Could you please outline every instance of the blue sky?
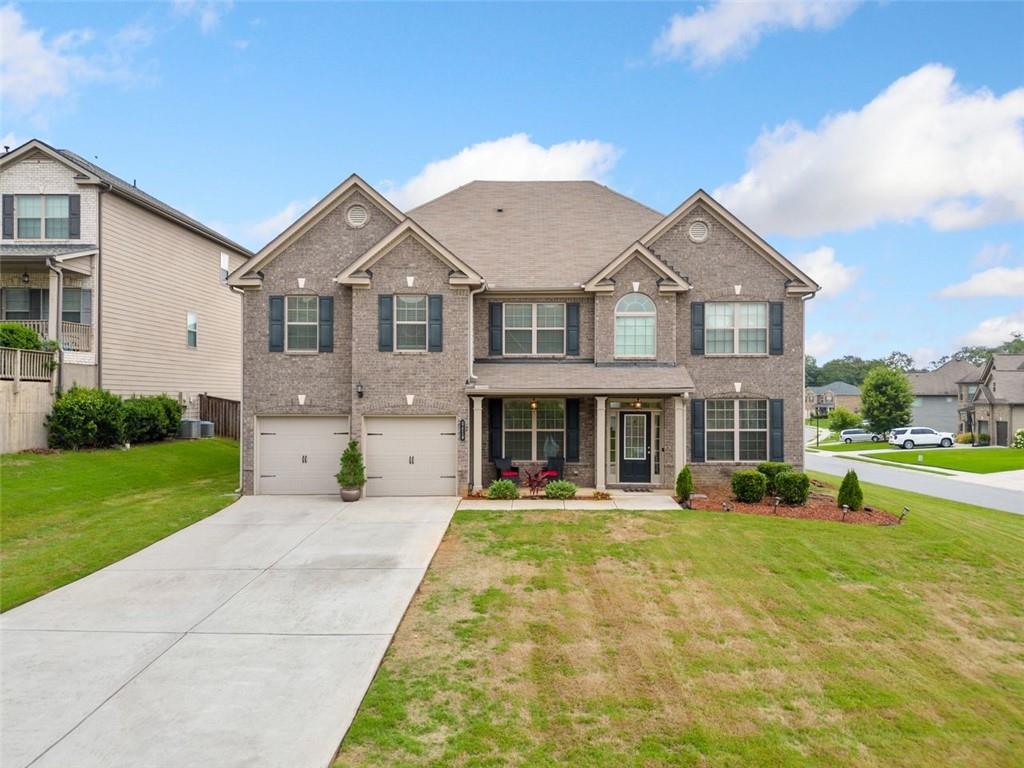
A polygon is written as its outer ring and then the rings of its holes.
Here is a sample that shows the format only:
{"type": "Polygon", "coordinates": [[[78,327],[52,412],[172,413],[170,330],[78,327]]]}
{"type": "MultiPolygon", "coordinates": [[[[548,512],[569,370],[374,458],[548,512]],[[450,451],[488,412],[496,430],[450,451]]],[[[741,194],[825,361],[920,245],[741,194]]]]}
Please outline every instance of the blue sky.
{"type": "Polygon", "coordinates": [[[966,343],[998,343],[1024,323],[1024,3],[834,3],[582,4],[327,4],[215,3],[198,0],[164,4],[13,4],[0,7],[0,137],[12,146],[34,136],[74,150],[256,249],[353,170],[406,207],[472,178],[594,178],[665,212],[699,187],[706,188],[827,287],[808,309],[808,350],[823,360],[846,353],[875,357],[900,348],[925,363],[966,343]]]}

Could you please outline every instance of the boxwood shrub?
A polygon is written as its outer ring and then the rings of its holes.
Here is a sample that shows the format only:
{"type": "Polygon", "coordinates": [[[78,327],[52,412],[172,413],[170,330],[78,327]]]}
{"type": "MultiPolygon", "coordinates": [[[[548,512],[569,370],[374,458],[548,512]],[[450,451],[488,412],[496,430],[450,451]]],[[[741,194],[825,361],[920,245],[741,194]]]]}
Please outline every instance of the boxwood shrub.
{"type": "Polygon", "coordinates": [[[749,469],[742,469],[734,472],[731,479],[732,491],[737,500],[741,502],[752,503],[760,502],[765,495],[767,484],[766,476],[757,470],[749,469]]]}
{"type": "Polygon", "coordinates": [[[577,487],[573,482],[562,480],[554,480],[547,483],[545,487],[545,497],[552,499],[570,499],[574,497],[577,491],[577,487]]]}
{"type": "Polygon", "coordinates": [[[800,505],[806,504],[810,491],[810,479],[806,473],[788,471],[779,473],[775,477],[776,493],[785,504],[800,505]]]}
{"type": "Polygon", "coordinates": [[[764,475],[766,479],[766,493],[776,495],[778,491],[775,481],[776,476],[781,473],[792,471],[792,466],[787,463],[767,461],[757,465],[757,471],[764,475]]]}
{"type": "Polygon", "coordinates": [[[488,499],[517,499],[520,495],[517,487],[511,480],[505,479],[498,479],[491,482],[487,492],[488,499]]]}
{"type": "Polygon", "coordinates": [[[177,401],[166,395],[135,397],[123,401],[125,430],[124,441],[130,443],[154,442],[175,436],[181,419],[182,407],[177,401]]]}
{"type": "Polygon", "coordinates": [[[101,389],[73,387],[55,400],[51,414],[46,419],[49,447],[67,449],[90,448],[106,448],[124,443],[124,404],[120,397],[101,389]]]}

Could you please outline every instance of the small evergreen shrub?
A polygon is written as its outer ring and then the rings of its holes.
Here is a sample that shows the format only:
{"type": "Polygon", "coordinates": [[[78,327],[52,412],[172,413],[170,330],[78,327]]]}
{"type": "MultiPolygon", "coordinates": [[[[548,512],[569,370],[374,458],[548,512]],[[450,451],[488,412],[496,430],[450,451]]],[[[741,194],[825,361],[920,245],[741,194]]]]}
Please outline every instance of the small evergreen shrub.
{"type": "Polygon", "coordinates": [[[88,448],[104,448],[122,444],[124,440],[124,403],[118,396],[101,389],[73,387],[55,400],[51,414],[45,419],[48,430],[48,443],[51,448],[71,449],[88,448]]]}
{"type": "Polygon", "coordinates": [[[570,499],[574,497],[577,491],[577,487],[573,482],[562,480],[554,480],[547,483],[544,490],[546,497],[552,499],[570,499]]]}
{"type": "Polygon", "coordinates": [[[358,441],[350,440],[340,459],[340,470],[336,475],[336,479],[340,486],[347,489],[361,488],[366,482],[363,458],[358,441]]]}
{"type": "Polygon", "coordinates": [[[1024,429],[1018,429],[1015,433],[1014,439],[1012,445],[1012,447],[1019,449],[1024,449],[1024,429]]]}
{"type": "Polygon", "coordinates": [[[128,443],[156,442],[176,435],[183,407],[175,400],[165,395],[132,397],[123,402],[124,418],[124,441],[128,443]]]}
{"type": "Polygon", "coordinates": [[[695,492],[695,487],[689,465],[686,465],[677,475],[675,486],[675,495],[681,502],[686,502],[691,494],[695,492]]]}
{"type": "Polygon", "coordinates": [[[839,490],[837,501],[837,507],[847,506],[851,510],[860,510],[863,505],[863,494],[859,484],[859,480],[854,470],[851,469],[846,473],[839,490]]]}
{"type": "Polygon", "coordinates": [[[766,493],[773,495],[777,495],[777,487],[775,481],[776,476],[781,473],[792,471],[792,466],[783,462],[769,462],[758,463],[756,470],[766,477],[766,493]]]}
{"type": "Polygon", "coordinates": [[[516,485],[510,479],[497,479],[491,482],[486,494],[489,499],[503,500],[512,499],[517,499],[519,496],[519,491],[516,485]]]}
{"type": "Polygon", "coordinates": [[[761,501],[765,494],[767,485],[767,480],[764,474],[756,470],[750,469],[743,469],[734,472],[731,479],[732,491],[738,501],[749,503],[756,503],[761,501]]]}
{"type": "Polygon", "coordinates": [[[43,349],[43,341],[38,333],[32,328],[17,322],[0,322],[0,347],[33,350],[43,349]]]}
{"type": "Polygon", "coordinates": [[[810,479],[806,473],[802,472],[784,471],[776,475],[774,479],[777,491],[776,495],[780,497],[783,503],[794,505],[804,505],[808,501],[810,490],[810,479]]]}
{"type": "Polygon", "coordinates": [[[974,436],[972,432],[964,432],[956,435],[954,439],[956,443],[961,444],[972,444],[974,441],[974,436]]]}
{"type": "Polygon", "coordinates": [[[977,441],[979,445],[988,445],[990,442],[990,435],[986,433],[979,433],[977,436],[977,441]]]}

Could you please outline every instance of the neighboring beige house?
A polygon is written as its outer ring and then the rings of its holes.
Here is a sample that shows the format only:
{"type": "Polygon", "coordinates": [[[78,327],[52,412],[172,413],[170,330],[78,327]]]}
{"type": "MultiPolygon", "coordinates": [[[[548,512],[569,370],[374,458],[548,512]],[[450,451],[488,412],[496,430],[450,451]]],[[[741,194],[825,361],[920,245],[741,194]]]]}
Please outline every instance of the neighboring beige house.
{"type": "Polygon", "coordinates": [[[805,393],[805,418],[812,418],[816,415],[827,417],[836,407],[842,407],[854,413],[859,413],[861,406],[861,393],[857,386],[841,381],[835,381],[826,385],[807,387],[805,393]]]}
{"type": "Polygon", "coordinates": [[[929,427],[938,431],[956,433],[964,430],[961,410],[966,394],[973,394],[972,382],[976,382],[980,373],[980,368],[966,361],[951,360],[931,371],[906,373],[913,395],[911,426],[929,427]]]}
{"type": "Polygon", "coordinates": [[[473,182],[405,213],[353,174],[231,276],[228,282],[245,290],[242,422],[242,472],[244,493],[335,493],[339,455],[349,438],[359,440],[365,455],[368,495],[438,495],[484,488],[506,462],[524,471],[549,466],[584,487],[671,487],[679,470],[689,463],[700,481],[727,478],[733,469],[769,459],[803,464],[804,304],[819,286],[702,190],[665,215],[593,182],[473,182]]]}
{"type": "Polygon", "coordinates": [[[1024,429],[1024,354],[995,354],[984,366],[978,378],[977,388],[967,409],[968,415],[975,428],[975,441],[981,433],[989,435],[991,445],[1009,446],[1017,430],[1024,429]]]}
{"type": "MultiPolygon", "coordinates": [[[[0,192],[2,196],[2,239],[0,243],[0,318],[27,324],[59,344],[60,365],[54,383],[57,389],[77,384],[102,387],[120,395],[167,393],[181,399],[189,409],[195,409],[200,392],[236,400],[241,396],[241,296],[226,284],[226,276],[252,255],[245,248],[69,150],[58,150],[36,139],[0,156],[0,192]]],[[[40,442],[38,425],[31,440],[40,442]]],[[[4,441],[7,450],[19,441],[4,441]]]]}

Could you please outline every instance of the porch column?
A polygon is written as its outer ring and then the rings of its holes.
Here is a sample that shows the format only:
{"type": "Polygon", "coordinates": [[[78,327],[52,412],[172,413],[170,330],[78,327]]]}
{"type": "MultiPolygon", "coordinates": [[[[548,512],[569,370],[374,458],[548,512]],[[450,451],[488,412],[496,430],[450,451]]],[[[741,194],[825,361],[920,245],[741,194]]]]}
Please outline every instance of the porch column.
{"type": "Polygon", "coordinates": [[[60,300],[58,274],[52,271],[48,271],[48,317],[47,338],[51,340],[58,340],[58,335],[60,316],[58,312],[60,300]]]}
{"type": "Polygon", "coordinates": [[[674,397],[674,445],[676,446],[675,455],[675,475],[673,478],[673,486],[676,477],[686,464],[686,451],[687,447],[686,440],[686,408],[687,400],[680,396],[674,397]]]}
{"type": "Polygon", "coordinates": [[[473,403],[472,410],[472,440],[473,444],[472,467],[472,491],[477,492],[482,491],[482,404],[484,397],[474,395],[471,399],[473,403]]]}
{"type": "Polygon", "coordinates": [[[605,445],[607,432],[606,425],[606,406],[607,396],[595,396],[596,406],[595,433],[594,437],[595,455],[595,462],[594,466],[595,474],[595,489],[603,492],[606,488],[606,450],[605,445]]]}

